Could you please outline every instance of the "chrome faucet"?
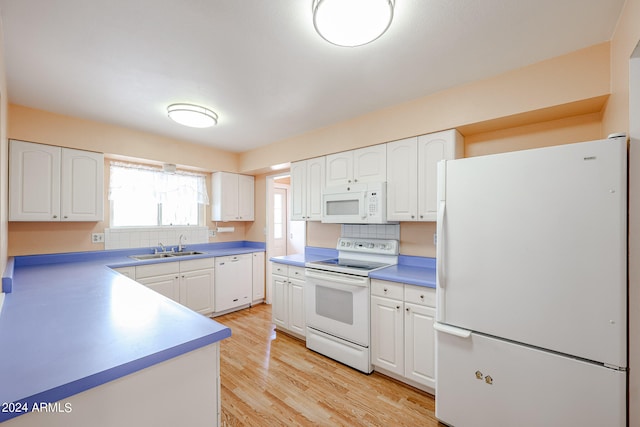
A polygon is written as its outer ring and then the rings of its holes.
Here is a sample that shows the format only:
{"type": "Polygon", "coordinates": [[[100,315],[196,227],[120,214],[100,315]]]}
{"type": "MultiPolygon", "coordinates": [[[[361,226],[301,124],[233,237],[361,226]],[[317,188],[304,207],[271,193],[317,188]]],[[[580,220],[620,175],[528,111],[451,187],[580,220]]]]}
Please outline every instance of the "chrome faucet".
{"type": "MultiPolygon", "coordinates": [[[[158,245],[160,246],[161,250],[162,253],[166,252],[166,249],[162,242],[159,242],[158,245]]],[[[158,251],[156,248],[155,253],[158,253],[158,251]]]]}
{"type": "Polygon", "coordinates": [[[179,252],[183,252],[186,247],[186,245],[183,245],[183,238],[186,242],[187,239],[182,233],[179,237],[178,253],[179,252]]]}

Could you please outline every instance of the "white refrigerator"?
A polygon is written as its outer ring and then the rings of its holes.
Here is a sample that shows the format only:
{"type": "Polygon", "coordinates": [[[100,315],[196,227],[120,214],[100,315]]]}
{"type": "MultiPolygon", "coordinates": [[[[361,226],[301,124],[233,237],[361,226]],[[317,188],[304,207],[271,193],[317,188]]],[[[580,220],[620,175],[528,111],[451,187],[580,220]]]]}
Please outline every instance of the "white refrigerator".
{"type": "Polygon", "coordinates": [[[458,427],[533,426],[626,426],[627,418],[627,146],[625,137],[440,162],[439,167],[439,198],[437,260],[436,365],[436,417],[445,424],[458,427]]]}

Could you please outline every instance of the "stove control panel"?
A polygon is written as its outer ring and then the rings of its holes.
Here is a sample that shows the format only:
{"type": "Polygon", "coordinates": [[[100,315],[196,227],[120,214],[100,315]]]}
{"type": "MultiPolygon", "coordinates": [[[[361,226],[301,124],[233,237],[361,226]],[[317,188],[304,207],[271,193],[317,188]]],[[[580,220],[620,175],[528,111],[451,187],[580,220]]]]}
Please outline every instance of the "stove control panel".
{"type": "Polygon", "coordinates": [[[399,247],[399,243],[397,240],[383,239],[357,238],[348,238],[342,237],[338,240],[337,249],[340,251],[349,251],[354,252],[375,254],[392,255],[398,255],[399,247]]]}

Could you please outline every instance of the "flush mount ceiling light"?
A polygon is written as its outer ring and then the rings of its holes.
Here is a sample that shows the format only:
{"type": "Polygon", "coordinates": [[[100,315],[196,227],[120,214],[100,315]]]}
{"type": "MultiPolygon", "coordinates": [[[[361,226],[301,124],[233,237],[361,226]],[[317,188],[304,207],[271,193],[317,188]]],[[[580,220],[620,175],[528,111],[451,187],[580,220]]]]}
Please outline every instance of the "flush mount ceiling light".
{"type": "Polygon", "coordinates": [[[395,0],[313,0],[312,6],[314,26],[319,35],[332,44],[348,47],[360,46],[372,42],[381,36],[389,27],[393,18],[395,0]]]}
{"type": "Polygon", "coordinates": [[[179,103],[178,103],[167,106],[168,115],[171,119],[180,124],[191,127],[200,128],[210,127],[218,123],[218,115],[211,110],[204,107],[191,104],[179,103]]]}

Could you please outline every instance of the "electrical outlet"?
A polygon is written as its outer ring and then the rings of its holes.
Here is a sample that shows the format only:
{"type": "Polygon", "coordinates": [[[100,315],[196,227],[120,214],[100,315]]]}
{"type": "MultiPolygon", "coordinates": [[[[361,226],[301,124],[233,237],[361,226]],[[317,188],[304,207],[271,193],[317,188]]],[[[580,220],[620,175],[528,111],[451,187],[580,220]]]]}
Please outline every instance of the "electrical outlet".
{"type": "Polygon", "coordinates": [[[92,243],[104,243],[104,237],[105,239],[104,233],[92,233],[91,238],[92,243]]]}
{"type": "Polygon", "coordinates": [[[433,242],[434,246],[437,246],[437,233],[434,233],[433,236],[433,242]]]}
{"type": "Polygon", "coordinates": [[[208,236],[211,237],[215,237],[216,235],[216,231],[213,229],[209,229],[208,232],[208,236]]]}

